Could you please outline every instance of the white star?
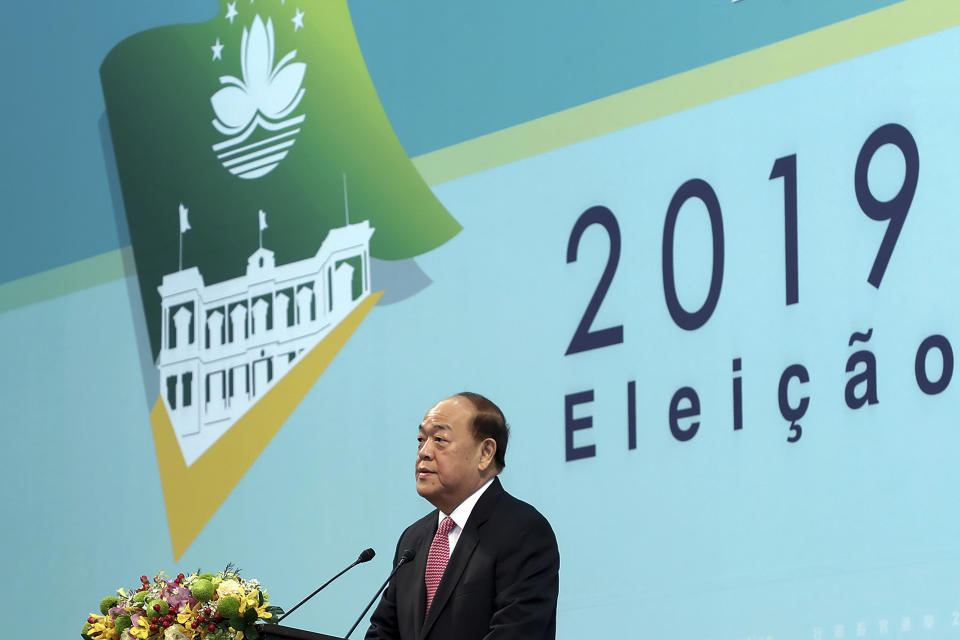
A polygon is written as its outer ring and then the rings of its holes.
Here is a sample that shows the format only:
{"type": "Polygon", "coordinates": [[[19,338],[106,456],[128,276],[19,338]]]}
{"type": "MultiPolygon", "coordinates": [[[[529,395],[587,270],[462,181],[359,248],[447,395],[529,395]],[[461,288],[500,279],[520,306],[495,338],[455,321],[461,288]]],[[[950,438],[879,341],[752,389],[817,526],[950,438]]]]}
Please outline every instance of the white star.
{"type": "Polygon", "coordinates": [[[229,20],[232,25],[234,19],[238,14],[236,7],[236,2],[232,2],[227,4],[227,12],[225,17],[229,20]]]}
{"type": "Polygon", "coordinates": [[[216,43],[211,46],[213,53],[213,60],[222,59],[222,52],[224,45],[221,43],[219,38],[217,38],[216,43]]]}
{"type": "Polygon", "coordinates": [[[296,13],[295,17],[291,19],[294,25],[294,30],[296,31],[301,28],[304,28],[303,20],[305,13],[299,9],[296,9],[296,13]]]}

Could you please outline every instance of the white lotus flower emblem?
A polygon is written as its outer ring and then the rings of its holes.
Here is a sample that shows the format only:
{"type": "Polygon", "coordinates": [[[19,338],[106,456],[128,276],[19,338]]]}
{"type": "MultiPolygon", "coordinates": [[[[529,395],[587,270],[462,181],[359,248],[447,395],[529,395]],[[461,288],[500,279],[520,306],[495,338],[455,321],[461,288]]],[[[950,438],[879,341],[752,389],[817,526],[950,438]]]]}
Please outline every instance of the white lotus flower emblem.
{"type": "Polygon", "coordinates": [[[266,26],[257,14],[249,31],[245,26],[242,33],[241,53],[242,80],[232,76],[220,76],[221,84],[228,85],[216,92],[210,100],[217,117],[212,123],[220,132],[229,135],[235,134],[251,122],[258,111],[271,121],[287,117],[296,107],[306,91],[301,87],[306,69],[305,62],[290,62],[297,54],[296,50],[287,53],[274,68],[274,32],[272,19],[268,18],[266,26]]]}
{"type": "Polygon", "coordinates": [[[302,86],[307,64],[292,61],[298,50],[289,51],[274,67],[275,40],[272,19],[268,18],[265,24],[258,13],[249,28],[243,28],[240,52],[242,78],[226,75],[219,78],[222,87],[211,96],[211,104],[216,116],[212,123],[219,133],[232,137],[213,146],[225,168],[242,178],[254,178],[264,175],[278,165],[294,142],[293,136],[301,130],[297,126],[304,121],[305,116],[290,117],[300,103],[305,91],[302,86]],[[268,136],[241,147],[236,146],[250,139],[257,128],[265,129],[268,136]]]}

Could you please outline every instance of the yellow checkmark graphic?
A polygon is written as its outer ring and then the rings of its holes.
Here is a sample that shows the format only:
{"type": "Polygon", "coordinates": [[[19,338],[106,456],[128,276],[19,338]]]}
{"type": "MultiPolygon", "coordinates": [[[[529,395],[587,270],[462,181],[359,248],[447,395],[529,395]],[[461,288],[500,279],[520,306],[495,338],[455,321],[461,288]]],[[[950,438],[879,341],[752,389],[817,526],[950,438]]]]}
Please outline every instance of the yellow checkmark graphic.
{"type": "Polygon", "coordinates": [[[174,558],[179,559],[253,464],[382,295],[382,291],[371,294],[363,301],[222,436],[190,466],[186,465],[163,400],[158,397],[150,415],[174,558]]]}

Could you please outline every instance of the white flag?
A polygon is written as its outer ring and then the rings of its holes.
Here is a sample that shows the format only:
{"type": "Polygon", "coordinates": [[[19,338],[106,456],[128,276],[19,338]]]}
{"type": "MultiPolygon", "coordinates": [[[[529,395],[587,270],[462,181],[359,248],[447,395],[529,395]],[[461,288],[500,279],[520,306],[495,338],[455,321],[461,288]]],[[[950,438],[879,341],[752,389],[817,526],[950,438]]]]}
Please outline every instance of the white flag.
{"type": "Polygon", "coordinates": [[[263,210],[259,210],[259,230],[261,231],[267,229],[268,227],[266,220],[266,214],[263,210]]]}
{"type": "Polygon", "coordinates": [[[190,229],[191,229],[188,219],[188,209],[181,203],[179,206],[180,228],[180,232],[181,234],[190,229]]]}

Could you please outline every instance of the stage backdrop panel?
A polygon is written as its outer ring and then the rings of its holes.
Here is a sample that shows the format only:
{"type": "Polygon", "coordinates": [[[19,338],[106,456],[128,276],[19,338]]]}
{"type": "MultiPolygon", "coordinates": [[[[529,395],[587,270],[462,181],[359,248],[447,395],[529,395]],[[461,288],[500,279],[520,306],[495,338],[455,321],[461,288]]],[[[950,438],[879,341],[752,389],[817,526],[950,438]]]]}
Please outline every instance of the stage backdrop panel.
{"type": "Polygon", "coordinates": [[[770,638],[948,637],[960,628],[955,450],[956,238],[960,233],[955,74],[960,62],[960,9],[943,0],[853,3],[615,3],[587,9],[575,3],[387,6],[356,2],[278,3],[260,1],[73,8],[41,16],[35,7],[15,8],[5,49],[35,51],[12,70],[22,100],[6,100],[8,213],[0,276],[4,524],[0,532],[9,560],[2,593],[15,612],[5,626],[11,636],[75,634],[102,597],[146,574],[237,564],[268,587],[272,602],[288,608],[371,545],[378,557],[346,575],[288,622],[342,635],[386,574],[400,530],[430,508],[413,490],[416,426],[433,401],[461,390],[479,390],[501,405],[513,429],[503,484],[546,514],[558,535],[562,561],[557,637],[770,638]]]}

